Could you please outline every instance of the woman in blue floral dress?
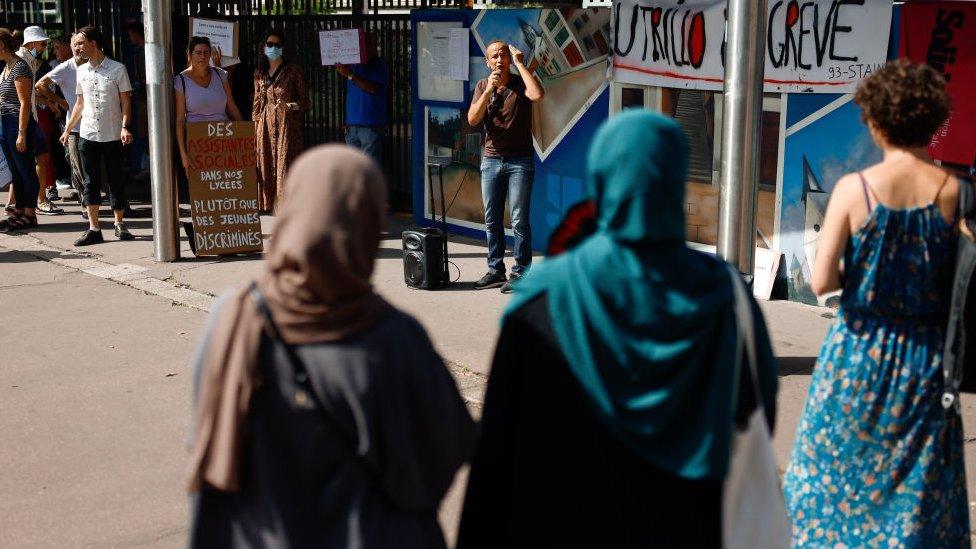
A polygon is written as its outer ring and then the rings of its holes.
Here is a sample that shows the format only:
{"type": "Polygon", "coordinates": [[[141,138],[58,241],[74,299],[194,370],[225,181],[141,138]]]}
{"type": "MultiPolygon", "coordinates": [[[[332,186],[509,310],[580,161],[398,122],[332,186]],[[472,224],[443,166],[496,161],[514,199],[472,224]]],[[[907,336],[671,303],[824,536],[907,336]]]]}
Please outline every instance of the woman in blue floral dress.
{"type": "Polygon", "coordinates": [[[957,180],[931,162],[925,147],[947,117],[949,106],[942,76],[929,67],[897,60],[862,81],[855,97],[873,138],[884,153],[883,162],[838,181],[825,217],[813,277],[813,290],[819,294],[842,289],[840,309],[819,356],[784,483],[796,547],[970,547],[961,419],[955,406],[942,407],[944,383],[941,364],[952,272],[958,235],[954,221],[959,189],[957,180]]]}

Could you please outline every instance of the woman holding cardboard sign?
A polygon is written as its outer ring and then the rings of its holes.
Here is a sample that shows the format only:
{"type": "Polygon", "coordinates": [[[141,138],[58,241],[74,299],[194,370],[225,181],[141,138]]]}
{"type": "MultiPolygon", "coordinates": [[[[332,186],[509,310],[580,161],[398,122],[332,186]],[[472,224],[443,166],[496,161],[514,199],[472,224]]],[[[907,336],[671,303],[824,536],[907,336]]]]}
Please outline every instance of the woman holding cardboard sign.
{"type": "Polygon", "coordinates": [[[196,168],[187,152],[186,139],[186,124],[196,122],[222,122],[230,120],[239,121],[243,118],[233,98],[226,72],[219,68],[211,67],[209,63],[212,53],[211,43],[208,38],[195,36],[190,38],[187,50],[188,68],[174,78],[174,90],[176,117],[176,133],[182,165],[188,172],[196,168]]]}
{"type": "Polygon", "coordinates": [[[260,191],[260,210],[272,212],[284,193],[285,174],[288,167],[303,150],[301,119],[302,113],[310,108],[306,83],[299,67],[283,57],[285,38],[280,30],[270,29],[264,33],[258,45],[259,52],[258,65],[254,79],[254,100],[252,116],[255,123],[257,158],[257,179],[260,191]]]}

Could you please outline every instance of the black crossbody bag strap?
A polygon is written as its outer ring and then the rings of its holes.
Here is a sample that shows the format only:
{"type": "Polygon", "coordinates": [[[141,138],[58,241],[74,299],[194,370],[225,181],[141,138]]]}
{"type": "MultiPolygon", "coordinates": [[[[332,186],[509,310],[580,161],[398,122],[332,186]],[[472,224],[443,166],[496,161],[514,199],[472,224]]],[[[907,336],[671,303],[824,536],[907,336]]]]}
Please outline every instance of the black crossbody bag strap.
{"type": "Polygon", "coordinates": [[[976,235],[976,183],[970,178],[960,178],[959,205],[959,213],[960,217],[972,232],[976,235]]]}
{"type": "Polygon", "coordinates": [[[323,418],[341,438],[348,451],[369,475],[372,479],[376,488],[382,491],[383,485],[372,464],[365,459],[358,451],[358,443],[355,437],[351,434],[335,419],[330,408],[319,398],[312,385],[304,363],[298,355],[293,346],[284,340],[272,316],[271,312],[263,295],[258,288],[256,283],[252,283],[249,290],[250,295],[266,322],[266,326],[272,339],[280,343],[284,348],[293,371],[295,383],[299,390],[295,397],[298,402],[307,397],[319,409],[323,418]]]}
{"type": "MultiPolygon", "coordinates": [[[[970,376],[966,376],[966,364],[973,360],[966,356],[967,330],[966,321],[963,317],[967,304],[970,300],[969,292],[973,282],[965,278],[971,275],[974,259],[970,250],[973,244],[967,241],[965,235],[960,235],[958,243],[957,262],[952,284],[952,292],[950,302],[950,319],[960,319],[955,322],[950,321],[947,327],[946,342],[943,351],[943,371],[946,387],[941,403],[945,409],[958,408],[958,395],[961,390],[969,392],[976,389],[976,381],[970,372],[970,376]]],[[[968,227],[970,231],[976,234],[976,185],[971,178],[960,178],[958,219],[968,227]]]]}

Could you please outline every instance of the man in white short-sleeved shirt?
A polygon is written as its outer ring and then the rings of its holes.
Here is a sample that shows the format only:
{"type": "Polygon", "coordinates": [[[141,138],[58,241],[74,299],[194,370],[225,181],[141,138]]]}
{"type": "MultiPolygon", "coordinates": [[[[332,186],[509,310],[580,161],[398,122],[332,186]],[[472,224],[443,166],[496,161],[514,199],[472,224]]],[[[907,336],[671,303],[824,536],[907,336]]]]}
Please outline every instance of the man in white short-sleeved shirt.
{"type": "MultiPolygon", "coordinates": [[[[76,34],[71,37],[70,42],[72,57],[62,62],[38,81],[35,86],[37,98],[49,108],[59,118],[62,110],[68,117],[73,110],[76,101],[77,77],[77,68],[88,62],[83,47],[85,39],[82,34],[76,34]],[[54,93],[55,85],[60,92],[63,98],[54,93]]],[[[83,193],[83,175],[78,148],[78,132],[76,128],[70,133],[68,141],[65,147],[65,152],[70,166],[72,187],[76,190],[80,201],[83,193]]]]}
{"type": "Polygon", "coordinates": [[[103,242],[98,218],[101,201],[101,169],[104,164],[115,221],[115,236],[120,240],[133,240],[134,236],[128,231],[123,220],[125,201],[125,182],[122,169],[123,146],[132,143],[132,135],[129,128],[131,113],[131,84],[124,65],[105,56],[102,46],[104,35],[97,29],[90,26],[79,29],[77,33],[83,36],[83,52],[90,60],[77,68],[76,102],[61,139],[62,144],[68,143],[71,131],[80,123],[78,147],[83,171],[83,204],[88,210],[90,228],[74,243],[78,247],[103,242]]]}

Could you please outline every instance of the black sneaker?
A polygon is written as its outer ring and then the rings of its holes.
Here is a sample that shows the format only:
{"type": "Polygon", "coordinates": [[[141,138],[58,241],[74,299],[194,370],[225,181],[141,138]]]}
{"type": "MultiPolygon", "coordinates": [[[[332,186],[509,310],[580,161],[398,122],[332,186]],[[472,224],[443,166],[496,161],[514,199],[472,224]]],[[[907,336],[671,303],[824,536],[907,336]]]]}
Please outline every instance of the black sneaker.
{"type": "Polygon", "coordinates": [[[83,233],[81,238],[77,239],[74,243],[75,246],[84,246],[102,243],[104,242],[102,234],[100,230],[94,230],[90,229],[83,233]]]}
{"type": "Polygon", "coordinates": [[[114,233],[117,238],[122,241],[130,241],[135,239],[134,235],[131,234],[127,228],[124,222],[115,222],[115,228],[114,233]]]}
{"type": "Polygon", "coordinates": [[[508,280],[501,288],[500,292],[506,294],[513,293],[513,285],[523,276],[520,274],[512,273],[508,280]]]}
{"type": "Polygon", "coordinates": [[[500,287],[506,283],[507,279],[505,274],[497,274],[489,272],[476,282],[474,286],[475,290],[494,288],[500,287]]]}
{"type": "Polygon", "coordinates": [[[46,189],[45,193],[46,197],[49,202],[59,201],[60,197],[56,186],[53,186],[46,189]]]}

